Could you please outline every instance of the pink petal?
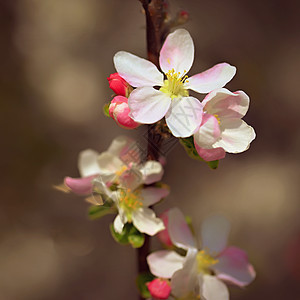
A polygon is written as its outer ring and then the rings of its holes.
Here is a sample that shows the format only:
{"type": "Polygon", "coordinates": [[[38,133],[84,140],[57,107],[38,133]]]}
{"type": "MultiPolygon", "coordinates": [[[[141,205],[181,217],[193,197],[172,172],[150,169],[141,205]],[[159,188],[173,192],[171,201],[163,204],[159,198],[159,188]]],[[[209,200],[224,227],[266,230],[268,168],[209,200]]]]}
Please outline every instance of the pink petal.
{"type": "Polygon", "coordinates": [[[194,136],[194,140],[196,144],[200,147],[207,148],[209,149],[213,147],[212,146],[220,136],[221,133],[219,123],[215,116],[208,114],[203,113],[203,116],[201,125],[197,131],[194,136]]]}
{"type": "Polygon", "coordinates": [[[171,240],[173,244],[180,248],[187,249],[192,248],[196,248],[195,239],[192,234],[191,230],[186,222],[185,218],[181,211],[177,208],[173,208],[169,210],[168,215],[168,229],[171,240]]]}
{"type": "Polygon", "coordinates": [[[225,249],[230,229],[230,224],[228,220],[224,216],[220,215],[213,215],[203,220],[201,231],[202,249],[209,251],[210,255],[214,256],[218,254],[225,249]]]}
{"type": "Polygon", "coordinates": [[[169,189],[165,188],[149,187],[147,188],[142,189],[141,194],[142,201],[144,206],[150,206],[158,202],[162,199],[169,195],[169,189]]]}
{"type": "Polygon", "coordinates": [[[181,76],[189,71],[192,65],[194,58],[194,46],[193,41],[188,31],[184,29],[178,29],[172,33],[168,35],[164,43],[160,52],[160,56],[159,60],[160,62],[160,66],[163,72],[166,73],[170,70],[174,69],[176,73],[179,72],[181,76]]]}
{"type": "Polygon", "coordinates": [[[88,195],[92,193],[93,183],[92,185],[92,180],[99,175],[92,175],[94,176],[90,176],[82,178],[76,178],[66,177],[64,180],[65,185],[73,191],[71,192],[73,192],[80,195],[88,195]]]}
{"type": "Polygon", "coordinates": [[[202,105],[199,100],[193,97],[185,97],[181,98],[176,98],[172,100],[171,106],[166,116],[166,122],[173,135],[176,137],[188,137],[192,135],[196,131],[200,125],[202,120],[202,114],[203,110],[202,105]]]}
{"type": "Polygon", "coordinates": [[[138,88],[133,91],[130,95],[128,101],[129,106],[131,111],[131,117],[137,122],[144,124],[150,124],[155,123],[164,117],[169,109],[171,102],[170,97],[164,93],[160,91],[150,87],[145,87],[143,88],[138,88]]]}
{"type": "Polygon", "coordinates": [[[195,141],[195,147],[200,157],[206,161],[210,161],[219,160],[225,158],[226,153],[224,149],[222,148],[221,147],[208,149],[199,147],[195,141]]]}
{"type": "Polygon", "coordinates": [[[132,54],[124,51],[120,51],[115,54],[114,59],[114,64],[116,69],[121,77],[125,79],[129,84],[135,87],[154,86],[163,86],[163,75],[152,62],[149,61],[132,54]]]}
{"type": "Polygon", "coordinates": [[[255,271],[252,265],[249,263],[247,253],[241,249],[234,247],[227,247],[218,257],[219,262],[213,267],[216,272],[218,278],[242,287],[248,284],[253,281],[256,275],[255,271]]]}
{"type": "Polygon", "coordinates": [[[173,244],[170,238],[168,230],[168,210],[166,211],[160,215],[160,218],[163,222],[166,229],[165,229],[161,231],[157,234],[158,239],[160,240],[162,244],[164,244],[168,247],[172,247],[173,245],[173,244]]]}
{"type": "Polygon", "coordinates": [[[227,63],[220,63],[205,71],[201,73],[195,75],[187,79],[186,84],[185,83],[186,88],[191,89],[199,93],[208,93],[216,89],[221,88],[227,84],[234,76],[236,72],[236,67],[232,66],[227,63]]]}
{"type": "Polygon", "coordinates": [[[245,115],[248,110],[249,106],[249,98],[247,94],[242,91],[238,91],[233,93],[226,89],[222,88],[214,91],[207,95],[204,99],[202,103],[204,107],[204,110],[210,114],[217,114],[221,119],[226,118],[241,118],[245,115]]]}

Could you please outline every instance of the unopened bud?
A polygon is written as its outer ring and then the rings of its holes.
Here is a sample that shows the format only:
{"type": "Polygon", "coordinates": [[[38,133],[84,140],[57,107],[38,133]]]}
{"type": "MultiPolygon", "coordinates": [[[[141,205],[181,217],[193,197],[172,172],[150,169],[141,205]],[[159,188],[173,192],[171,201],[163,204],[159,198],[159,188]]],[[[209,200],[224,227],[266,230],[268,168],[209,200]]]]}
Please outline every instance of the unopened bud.
{"type": "Polygon", "coordinates": [[[130,87],[128,83],[117,73],[112,73],[107,79],[109,83],[109,86],[117,95],[124,96],[128,97],[128,92],[130,87]]]}
{"type": "Polygon", "coordinates": [[[167,280],[159,278],[157,278],[146,284],[152,297],[156,299],[168,299],[169,296],[171,292],[171,289],[170,282],[167,280]]]}
{"type": "Polygon", "coordinates": [[[126,97],[120,96],[116,96],[111,102],[111,103],[109,107],[109,115],[115,120],[118,125],[124,128],[129,129],[133,129],[139,126],[140,124],[136,122],[129,116],[130,110],[128,104],[128,100],[126,97]]]}

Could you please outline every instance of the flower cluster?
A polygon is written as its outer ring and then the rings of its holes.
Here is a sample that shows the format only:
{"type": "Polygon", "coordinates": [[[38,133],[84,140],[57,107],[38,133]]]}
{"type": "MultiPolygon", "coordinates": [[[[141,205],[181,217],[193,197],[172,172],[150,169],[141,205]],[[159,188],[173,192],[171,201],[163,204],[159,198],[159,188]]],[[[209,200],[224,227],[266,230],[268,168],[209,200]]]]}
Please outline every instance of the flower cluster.
{"type": "MultiPolygon", "coordinates": [[[[124,136],[119,136],[113,140],[108,149],[101,153],[91,149],[84,150],[79,154],[78,165],[80,178],[65,177],[63,189],[81,195],[91,204],[90,216],[99,218],[107,214],[115,214],[111,226],[111,233],[115,240],[122,244],[130,244],[135,248],[143,247],[146,235],[153,236],[157,234],[159,239],[168,250],[160,250],[145,256],[151,273],[141,274],[137,281],[143,298],[186,300],[229,300],[229,293],[225,283],[230,283],[242,287],[248,285],[255,277],[255,272],[245,252],[236,247],[226,245],[230,227],[228,220],[219,215],[208,218],[203,222],[199,241],[195,237],[194,232],[179,209],[174,207],[157,218],[152,206],[158,203],[169,194],[169,188],[161,182],[164,171],[161,163],[153,160],[144,160],[142,153],[135,140],[124,136]]],[[[166,128],[174,137],[180,138],[183,145],[188,145],[196,158],[209,163],[224,158],[226,153],[239,153],[248,149],[251,142],[255,137],[254,129],[242,120],[249,107],[249,97],[242,91],[232,92],[223,87],[235,76],[236,68],[226,63],[220,63],[201,73],[188,77],[188,73],[194,60],[194,44],[190,35],[185,29],[178,29],[167,36],[160,52],[159,63],[160,70],[151,62],[124,51],[115,54],[114,63],[117,73],[111,74],[108,78],[109,85],[115,94],[105,112],[122,128],[133,129],[143,124],[153,124],[159,121],[162,128],[166,128]],[[190,95],[189,90],[205,95],[202,101],[190,95]]],[[[164,139],[161,131],[157,130],[155,136],[164,139]]],[[[182,18],[187,18],[187,13],[183,12],[182,18]]]]}
{"type": "Polygon", "coordinates": [[[128,128],[134,128],[139,124],[153,124],[164,118],[169,130],[175,137],[182,138],[194,136],[195,148],[201,158],[206,161],[218,160],[224,158],[226,152],[233,153],[239,153],[248,149],[251,142],[255,137],[255,133],[252,127],[248,125],[241,119],[247,112],[249,105],[249,98],[242,90],[233,93],[223,87],[235,76],[236,68],[226,63],[220,63],[201,73],[188,77],[188,73],[194,60],[194,45],[190,34],[185,29],[178,29],[167,36],[160,52],[159,62],[161,71],[151,62],[127,52],[123,51],[117,52],[114,57],[114,64],[118,73],[111,75],[109,79],[111,88],[113,82],[119,79],[119,88],[113,88],[116,93],[122,92],[122,97],[118,96],[113,99],[110,105],[110,114],[119,125],[128,128]],[[202,94],[208,94],[202,102],[189,94],[189,90],[202,94]],[[128,92],[129,83],[134,89],[128,92]],[[123,97],[125,93],[128,99],[123,97]]]}
{"type": "Polygon", "coordinates": [[[139,151],[135,146],[135,141],[125,136],[121,136],[114,139],[107,151],[100,154],[95,151],[90,149],[82,151],[79,156],[78,167],[82,178],[76,178],[66,177],[64,181],[66,187],[76,194],[89,196],[86,200],[95,205],[102,205],[105,201],[112,202],[118,213],[114,222],[114,229],[117,233],[121,233],[126,223],[132,223],[141,232],[153,235],[165,228],[162,220],[156,217],[153,211],[148,207],[158,202],[169,194],[169,190],[167,187],[145,186],[160,181],[163,175],[163,167],[158,161],[148,161],[141,164],[139,151]]]}

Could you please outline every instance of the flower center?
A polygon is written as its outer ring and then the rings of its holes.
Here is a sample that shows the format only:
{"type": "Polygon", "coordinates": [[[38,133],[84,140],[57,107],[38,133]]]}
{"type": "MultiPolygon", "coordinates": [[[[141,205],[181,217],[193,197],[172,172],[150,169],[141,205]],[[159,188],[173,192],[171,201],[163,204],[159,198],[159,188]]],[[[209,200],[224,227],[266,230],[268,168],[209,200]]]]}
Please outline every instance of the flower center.
{"type": "Polygon", "coordinates": [[[140,195],[140,190],[131,191],[131,189],[121,189],[120,191],[119,198],[120,196],[119,203],[120,207],[123,209],[126,215],[129,222],[131,222],[132,217],[131,219],[132,212],[139,208],[143,206],[142,199],[140,195]]]}
{"type": "Polygon", "coordinates": [[[219,126],[220,124],[220,118],[218,114],[214,114],[213,116],[217,119],[219,126]]]}
{"type": "Polygon", "coordinates": [[[208,254],[203,250],[202,250],[198,252],[197,256],[198,272],[211,274],[210,273],[210,267],[218,263],[218,260],[214,258],[208,254]]]}
{"type": "MultiPolygon", "coordinates": [[[[184,83],[189,81],[187,80],[188,76],[186,75],[182,77],[180,76],[180,72],[176,73],[174,69],[171,70],[169,70],[166,74],[167,78],[168,79],[164,80],[164,85],[159,90],[169,95],[172,99],[183,96],[187,96],[189,95],[188,91],[184,88],[184,83]]],[[[186,71],[183,72],[186,73],[186,71]]]]}

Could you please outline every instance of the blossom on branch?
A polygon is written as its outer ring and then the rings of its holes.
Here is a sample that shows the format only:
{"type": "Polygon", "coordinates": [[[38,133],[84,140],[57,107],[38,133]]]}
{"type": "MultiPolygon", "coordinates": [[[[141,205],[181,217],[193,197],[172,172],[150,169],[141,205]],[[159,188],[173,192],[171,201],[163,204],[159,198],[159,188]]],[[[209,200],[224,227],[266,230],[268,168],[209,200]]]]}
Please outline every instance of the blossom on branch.
{"type": "Polygon", "coordinates": [[[202,120],[202,105],[199,100],[194,97],[189,96],[188,88],[199,93],[208,93],[215,89],[222,87],[234,77],[236,68],[226,63],[218,64],[204,72],[200,73],[188,78],[187,74],[191,67],[194,59],[194,46],[193,41],[189,33],[184,29],[179,29],[168,35],[162,47],[159,60],[162,74],[152,62],[146,60],[124,51],[117,52],[114,57],[114,64],[118,74],[132,86],[137,88],[130,93],[128,100],[129,107],[131,111],[131,117],[137,122],[144,124],[150,124],[155,123],[165,117],[167,125],[172,133],[175,137],[188,137],[192,135],[200,125],[202,120]],[[159,91],[153,87],[160,87],[159,91]]]}
{"type": "Polygon", "coordinates": [[[182,256],[173,251],[166,250],[154,252],[148,256],[147,260],[152,274],[160,278],[171,278],[172,295],[177,299],[196,299],[200,296],[207,300],[229,300],[229,293],[227,288],[223,281],[231,283],[242,287],[250,283],[255,277],[255,272],[252,265],[248,261],[247,255],[243,250],[231,246],[227,247],[227,239],[230,228],[228,221],[223,216],[214,216],[207,219],[203,222],[201,233],[202,249],[198,250],[196,242],[186,222],[182,213],[176,208],[169,210],[169,217],[168,230],[172,241],[174,245],[187,251],[186,257],[182,256]]]}
{"type": "Polygon", "coordinates": [[[206,96],[203,101],[204,112],[202,122],[200,127],[194,135],[194,143],[197,151],[200,157],[207,161],[219,160],[225,157],[225,152],[234,153],[239,153],[247,150],[255,137],[255,133],[254,129],[241,119],[246,113],[249,107],[249,98],[247,94],[242,91],[238,91],[233,93],[224,88],[221,88],[213,91],[206,96]]]}
{"type": "MultiPolygon", "coordinates": [[[[82,178],[76,178],[66,177],[64,181],[65,185],[73,192],[80,195],[88,195],[92,194],[94,187],[94,180],[100,177],[103,182],[108,186],[114,183],[118,183],[118,179],[123,172],[133,167],[136,168],[141,175],[141,179],[143,183],[150,184],[161,180],[163,173],[163,167],[159,162],[153,161],[148,161],[145,163],[141,163],[141,156],[140,149],[136,146],[136,142],[132,139],[125,136],[119,136],[113,140],[107,151],[101,153],[101,154],[94,150],[88,149],[83,151],[79,154],[78,167],[81,177],[82,178]]],[[[95,204],[102,204],[102,202],[98,203],[92,203],[95,204]]]]}

